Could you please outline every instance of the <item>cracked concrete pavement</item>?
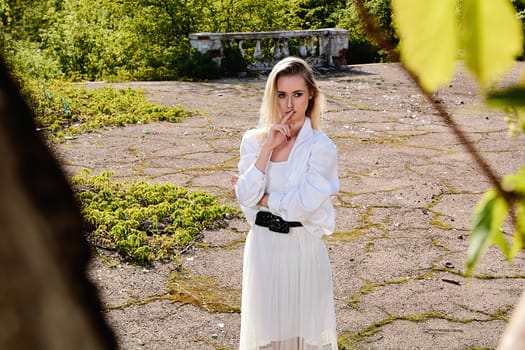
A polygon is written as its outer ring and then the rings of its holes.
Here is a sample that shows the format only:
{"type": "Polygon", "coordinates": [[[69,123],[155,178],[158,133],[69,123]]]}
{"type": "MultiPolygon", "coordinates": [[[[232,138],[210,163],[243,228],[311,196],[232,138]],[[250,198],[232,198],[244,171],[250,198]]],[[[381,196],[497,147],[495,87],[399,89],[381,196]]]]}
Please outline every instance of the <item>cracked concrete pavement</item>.
{"type": "MultiPolygon", "coordinates": [[[[457,349],[494,348],[523,289],[525,278],[523,253],[509,265],[499,251],[492,248],[483,256],[470,279],[464,277],[470,218],[475,204],[490,185],[464,148],[394,63],[348,66],[347,71],[319,77],[319,85],[328,98],[323,127],[338,146],[341,189],[334,200],[337,212],[336,233],[326,239],[332,265],[336,303],[337,325],[341,341],[350,349],[457,349]]],[[[255,125],[265,80],[261,77],[200,82],[138,82],[113,84],[143,89],[148,97],[160,104],[200,110],[199,114],[176,124],[160,123],[137,125],[85,134],[56,146],[56,152],[68,174],[75,175],[84,167],[95,173],[105,170],[113,171],[116,179],[164,182],[214,193],[222,203],[237,206],[229,194],[230,177],[235,173],[240,139],[245,130],[255,125]]],[[[93,262],[90,273],[100,290],[108,319],[118,336],[122,349],[237,349],[240,320],[239,313],[208,312],[196,306],[177,303],[158,297],[166,294],[168,277],[174,264],[158,262],[152,270],[120,263],[115,257],[99,257],[93,262]]],[[[515,172],[525,163],[525,138],[509,139],[503,113],[485,108],[479,97],[476,84],[460,66],[454,80],[436,96],[499,175],[515,172]]],[[[183,266],[192,276],[213,276],[220,287],[240,289],[243,242],[248,225],[236,218],[228,228],[204,232],[203,243],[192,248],[183,257],[183,266]]],[[[507,80],[518,80],[520,65],[507,76],[507,80]]]]}

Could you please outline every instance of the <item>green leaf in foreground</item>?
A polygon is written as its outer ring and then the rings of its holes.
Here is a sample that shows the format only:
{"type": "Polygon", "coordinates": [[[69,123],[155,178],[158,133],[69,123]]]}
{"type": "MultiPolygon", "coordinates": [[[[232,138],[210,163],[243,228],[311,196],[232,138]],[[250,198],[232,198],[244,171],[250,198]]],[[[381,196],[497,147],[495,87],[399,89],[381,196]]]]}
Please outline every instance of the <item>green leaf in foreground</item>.
{"type": "Polygon", "coordinates": [[[419,77],[422,87],[427,91],[432,92],[450,80],[455,70],[458,48],[458,30],[456,10],[456,0],[392,0],[392,7],[394,15],[394,20],[401,39],[400,43],[401,57],[409,69],[419,77]]]}
{"type": "Polygon", "coordinates": [[[491,243],[497,244],[506,256],[510,254],[510,250],[501,229],[506,217],[508,211],[508,207],[505,201],[496,190],[493,189],[486,192],[476,207],[474,213],[470,243],[467,255],[467,273],[470,274],[480,257],[491,243]]]}
{"type": "Polygon", "coordinates": [[[515,10],[509,0],[463,0],[462,25],[463,32],[462,45],[466,65],[475,76],[482,86],[486,87],[499,78],[514,62],[516,58],[523,50],[523,42],[522,23],[518,18],[515,10]]]}
{"type": "Polygon", "coordinates": [[[523,249],[525,241],[525,166],[522,166],[518,173],[505,176],[502,182],[502,186],[512,200],[515,211],[515,230],[510,248],[501,229],[507,218],[510,211],[509,205],[505,199],[497,190],[493,189],[486,192],[476,206],[473,220],[471,238],[467,256],[467,273],[470,274],[480,257],[490,244],[494,244],[498,246],[506,258],[510,260],[520,251],[523,249]]]}
{"type": "Polygon", "coordinates": [[[514,242],[510,257],[514,257],[524,246],[525,242],[525,166],[522,166],[518,173],[506,175],[503,181],[503,188],[508,191],[514,194],[516,201],[516,225],[513,242],[514,242]]]}
{"type": "Polygon", "coordinates": [[[194,241],[204,229],[225,226],[225,214],[241,215],[239,210],[218,203],[217,198],[202,191],[191,192],[184,188],[165,184],[152,184],[142,181],[133,183],[112,181],[112,173],[106,172],[90,177],[89,172],[85,171],[71,179],[80,204],[90,242],[99,247],[117,251],[124,259],[134,263],[145,264],[158,260],[171,258],[194,241]]]}
{"type": "Polygon", "coordinates": [[[504,108],[509,107],[521,108],[525,107],[525,87],[521,86],[513,86],[504,89],[492,91],[487,93],[486,100],[489,106],[504,108]]]}
{"type": "Polygon", "coordinates": [[[490,106],[502,109],[506,113],[505,118],[509,131],[513,137],[525,132],[525,86],[513,86],[504,89],[492,91],[487,94],[486,99],[487,104],[490,106]]]}

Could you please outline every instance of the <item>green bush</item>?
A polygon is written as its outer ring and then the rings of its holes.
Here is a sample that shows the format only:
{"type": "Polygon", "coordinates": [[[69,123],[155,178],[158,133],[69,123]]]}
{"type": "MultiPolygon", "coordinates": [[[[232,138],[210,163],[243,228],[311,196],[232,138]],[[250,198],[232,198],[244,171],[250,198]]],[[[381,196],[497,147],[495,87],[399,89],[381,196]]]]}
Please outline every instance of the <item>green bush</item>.
{"type": "Polygon", "coordinates": [[[388,58],[377,45],[368,39],[363,37],[350,37],[349,39],[348,50],[346,56],[347,64],[355,64],[372,63],[388,61],[388,58]]]}
{"type": "MultiPolygon", "coordinates": [[[[363,27],[357,10],[354,4],[352,4],[338,13],[338,27],[348,29],[349,31],[349,47],[346,55],[348,64],[370,63],[379,62],[388,62],[389,58],[366,33],[363,27]]],[[[389,38],[396,44],[398,40],[391,20],[392,16],[390,5],[390,0],[370,0],[365,3],[368,10],[374,17],[378,24],[389,38]]]]}
{"type": "Polygon", "coordinates": [[[218,64],[211,59],[208,55],[203,54],[196,50],[193,50],[189,58],[182,66],[180,70],[182,76],[186,78],[193,79],[201,80],[212,79],[218,79],[221,75],[221,69],[218,64]]]}
{"type": "Polygon", "coordinates": [[[21,41],[16,41],[11,38],[9,34],[6,34],[5,40],[12,41],[6,48],[8,51],[4,53],[7,64],[18,80],[27,79],[38,79],[43,80],[64,79],[64,75],[57,59],[47,51],[41,49],[38,43],[23,40],[21,41]]]}
{"type": "Polygon", "coordinates": [[[221,72],[223,76],[232,77],[238,77],[239,73],[247,71],[247,62],[240,51],[239,47],[237,45],[229,46],[229,45],[223,48],[223,53],[221,63],[221,72]]]}

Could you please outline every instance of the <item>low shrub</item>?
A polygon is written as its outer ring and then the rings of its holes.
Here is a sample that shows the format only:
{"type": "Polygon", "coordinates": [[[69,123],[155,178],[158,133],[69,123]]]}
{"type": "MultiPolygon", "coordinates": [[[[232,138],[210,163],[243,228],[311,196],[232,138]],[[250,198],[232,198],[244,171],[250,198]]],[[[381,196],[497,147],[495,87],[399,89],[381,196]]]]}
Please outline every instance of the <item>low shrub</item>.
{"type": "Polygon", "coordinates": [[[221,71],[223,76],[230,77],[238,77],[239,73],[247,71],[247,62],[237,45],[232,46],[227,46],[223,49],[223,53],[221,61],[221,71]]]}

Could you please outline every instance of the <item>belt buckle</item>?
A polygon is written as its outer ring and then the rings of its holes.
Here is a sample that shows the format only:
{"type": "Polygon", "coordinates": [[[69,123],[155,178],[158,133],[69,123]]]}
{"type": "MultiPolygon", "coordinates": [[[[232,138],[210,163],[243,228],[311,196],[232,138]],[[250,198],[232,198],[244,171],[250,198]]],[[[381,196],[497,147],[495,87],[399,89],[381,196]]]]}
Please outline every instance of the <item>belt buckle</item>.
{"type": "Polygon", "coordinates": [[[269,227],[269,230],[274,232],[285,233],[289,233],[289,227],[288,222],[287,222],[280,217],[278,216],[272,215],[269,227]]]}

